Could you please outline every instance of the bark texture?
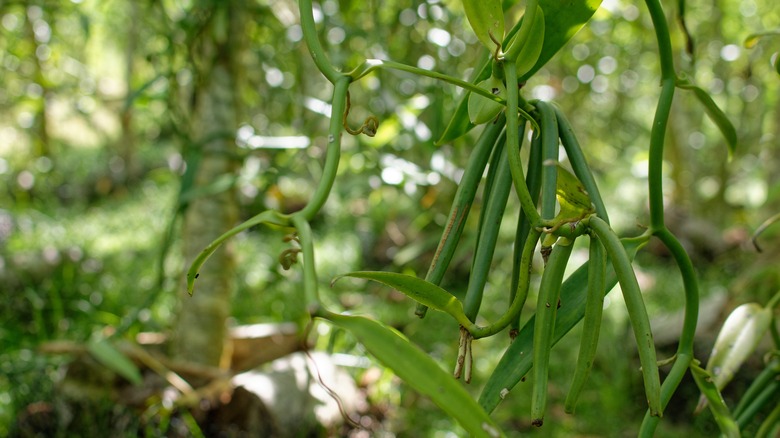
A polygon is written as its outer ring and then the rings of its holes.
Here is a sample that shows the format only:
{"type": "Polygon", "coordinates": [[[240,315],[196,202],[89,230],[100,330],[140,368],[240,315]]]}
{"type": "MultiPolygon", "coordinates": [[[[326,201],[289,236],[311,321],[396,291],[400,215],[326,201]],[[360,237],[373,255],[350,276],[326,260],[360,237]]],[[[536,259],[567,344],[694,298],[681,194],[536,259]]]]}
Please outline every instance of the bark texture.
{"type": "MultiPolygon", "coordinates": [[[[240,46],[234,39],[241,34],[241,27],[233,27],[237,12],[234,2],[214,2],[212,19],[195,44],[194,55],[199,79],[194,98],[195,104],[192,120],[195,155],[200,157],[195,174],[194,189],[210,193],[194,198],[184,213],[183,230],[183,250],[187,266],[213,239],[237,224],[238,210],[235,193],[232,188],[215,194],[208,186],[219,179],[236,172],[235,143],[232,136],[238,125],[238,100],[235,84],[236,71],[235,66],[240,46]]],[[[234,258],[229,242],[210,257],[200,271],[194,295],[190,298],[182,287],[180,294],[181,302],[174,331],[173,355],[176,359],[211,366],[229,365],[221,362],[226,338],[226,321],[230,313],[231,296],[234,288],[234,258]]]]}

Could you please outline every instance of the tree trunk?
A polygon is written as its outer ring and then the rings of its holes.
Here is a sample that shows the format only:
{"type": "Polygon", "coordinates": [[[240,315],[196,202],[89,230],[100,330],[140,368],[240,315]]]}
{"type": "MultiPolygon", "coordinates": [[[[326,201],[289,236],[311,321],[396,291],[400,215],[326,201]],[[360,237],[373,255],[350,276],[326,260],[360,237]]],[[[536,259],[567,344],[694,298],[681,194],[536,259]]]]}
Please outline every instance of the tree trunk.
{"type": "MultiPolygon", "coordinates": [[[[235,142],[227,133],[236,132],[238,121],[235,65],[241,45],[232,40],[242,31],[227,32],[226,29],[238,29],[233,22],[240,14],[233,2],[213,2],[213,19],[200,35],[193,51],[197,60],[199,82],[195,91],[193,123],[194,154],[201,157],[199,163],[187,162],[191,166],[196,166],[194,188],[202,188],[223,177],[236,171],[235,142]]],[[[181,289],[181,304],[174,329],[172,352],[176,359],[212,366],[227,365],[220,364],[226,337],[226,320],[230,313],[231,296],[234,286],[234,257],[229,243],[213,254],[200,271],[194,295],[190,297],[181,289]]],[[[214,239],[235,225],[238,217],[238,209],[234,191],[231,189],[220,193],[196,197],[185,211],[183,225],[183,248],[185,261],[188,267],[197,255],[214,239]]]]}

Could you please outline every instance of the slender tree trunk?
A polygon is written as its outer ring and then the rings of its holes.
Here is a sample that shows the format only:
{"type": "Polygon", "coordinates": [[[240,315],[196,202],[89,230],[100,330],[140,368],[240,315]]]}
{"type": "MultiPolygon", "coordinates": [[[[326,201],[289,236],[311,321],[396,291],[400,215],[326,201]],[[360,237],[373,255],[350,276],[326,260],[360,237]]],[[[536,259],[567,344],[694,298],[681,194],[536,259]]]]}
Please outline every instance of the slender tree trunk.
{"type": "MultiPolygon", "coordinates": [[[[136,173],[136,165],[134,157],[135,143],[135,135],[133,127],[133,105],[128,105],[125,103],[120,114],[121,136],[119,142],[119,148],[118,153],[123,162],[124,167],[121,175],[121,181],[129,180],[134,178],[136,173]]],[[[125,54],[125,68],[124,77],[126,85],[126,100],[130,98],[133,92],[133,81],[135,69],[135,60],[138,40],[140,15],[139,6],[138,2],[130,2],[127,6],[129,10],[130,19],[128,25],[128,29],[127,42],[125,54]]]]}
{"type": "MultiPolygon", "coordinates": [[[[195,104],[192,122],[195,153],[201,157],[195,173],[195,187],[204,187],[221,177],[236,171],[235,141],[225,133],[236,132],[238,120],[235,66],[241,45],[235,43],[234,38],[244,30],[231,25],[240,13],[234,2],[213,2],[213,18],[195,46],[199,79],[195,94],[195,104]],[[232,29],[229,33],[219,29],[232,29]]],[[[173,354],[178,359],[206,365],[219,366],[224,347],[226,332],[226,321],[230,313],[231,294],[234,288],[234,257],[229,243],[213,254],[200,271],[194,295],[190,298],[182,289],[181,304],[174,330],[173,354]]],[[[183,232],[183,250],[187,266],[214,239],[237,223],[238,213],[236,198],[233,189],[216,194],[203,196],[194,199],[184,213],[183,232]]]]}

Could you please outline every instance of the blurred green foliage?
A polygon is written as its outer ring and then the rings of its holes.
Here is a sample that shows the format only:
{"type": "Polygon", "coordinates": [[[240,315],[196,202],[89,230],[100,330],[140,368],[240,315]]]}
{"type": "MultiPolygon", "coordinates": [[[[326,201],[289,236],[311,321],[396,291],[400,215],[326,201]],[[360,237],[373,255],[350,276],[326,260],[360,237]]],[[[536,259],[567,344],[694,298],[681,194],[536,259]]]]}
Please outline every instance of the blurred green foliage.
{"type": "MultiPolygon", "coordinates": [[[[0,2],[0,283],[0,436],[10,432],[15,417],[33,402],[50,399],[62,358],[43,356],[35,351],[42,342],[60,339],[86,340],[95,332],[129,323],[126,335],[169,328],[182,287],[183,267],[176,237],[159,264],[165,235],[182,205],[178,194],[191,140],[188,119],[198,60],[190,56],[198,21],[208,19],[206,1],[20,0],[0,2]]],[[[670,125],[666,170],[670,227],[686,244],[702,277],[704,295],[727,293],[730,301],[764,301],[780,287],[778,231],[768,230],[761,238],[766,251],[758,255],[745,245],[753,228],[780,209],[780,80],[773,68],[780,51],[780,40],[770,37],[748,50],[741,44],[749,34],[779,27],[780,11],[772,0],[687,1],[685,22],[693,38],[691,54],[678,25],[671,31],[681,71],[712,94],[737,127],[740,145],[729,162],[725,142],[690,94],[679,93],[670,125]]],[[[351,86],[353,124],[371,114],[381,121],[376,138],[347,137],[334,193],[313,224],[322,285],[338,274],[358,269],[386,270],[424,276],[475,133],[440,147],[433,146],[459,99],[459,89],[404,74],[377,73],[351,86]]],[[[645,9],[629,1],[606,1],[596,15],[554,59],[525,85],[525,96],[557,101],[574,125],[601,186],[615,229],[636,234],[646,215],[645,185],[648,137],[658,86],[654,34],[645,9]]],[[[261,0],[246,4],[247,29],[231,29],[249,36],[240,74],[243,125],[235,135],[242,164],[240,175],[228,181],[238,192],[244,219],[267,207],[290,212],[303,206],[315,187],[326,142],[329,87],[307,55],[293,0],[261,0]]],[[[479,62],[481,48],[455,0],[365,2],[328,0],[315,5],[322,40],[334,64],[351,68],[366,58],[391,59],[467,79],[479,62]]],[[[627,327],[623,307],[608,303],[597,361],[575,417],[552,410],[542,432],[547,436],[620,436],[635,430],[643,409],[641,382],[626,377],[639,361],[625,359],[627,327]]],[[[259,227],[237,238],[238,280],[233,315],[237,324],[295,319],[301,300],[299,271],[283,271],[275,258],[285,247],[278,234],[259,227]]],[[[412,317],[413,304],[398,294],[371,284],[343,281],[324,293],[326,300],[354,312],[369,313],[404,332],[442,363],[454,362],[458,327],[434,312],[422,321],[412,317]]],[[[447,436],[454,425],[430,403],[386,380],[375,397],[397,405],[388,424],[395,431],[418,429],[431,436],[447,436]]],[[[651,248],[637,260],[651,315],[673,313],[681,306],[680,284],[662,252],[651,248]]],[[[716,429],[708,414],[690,418],[699,392],[686,380],[658,435],[710,436],[716,429]]],[[[576,352],[576,336],[569,336],[552,353],[550,406],[561,406],[576,352]]],[[[456,294],[465,293],[477,216],[473,214],[443,287],[456,294]]],[[[495,413],[507,430],[530,432],[526,390],[520,387],[495,413]]],[[[475,343],[475,395],[507,341],[493,338],[475,343]]],[[[495,269],[486,293],[498,296],[511,274],[511,244],[497,247],[495,269]]],[[[500,237],[511,243],[518,207],[510,203],[500,237]]],[[[349,337],[339,337],[337,349],[362,354],[349,337]]],[[[487,319],[502,313],[501,299],[493,299],[494,307],[483,308],[487,319]]],[[[733,385],[736,395],[750,377],[749,372],[733,385]]],[[[514,6],[507,15],[514,21],[523,9],[514,6]]]]}

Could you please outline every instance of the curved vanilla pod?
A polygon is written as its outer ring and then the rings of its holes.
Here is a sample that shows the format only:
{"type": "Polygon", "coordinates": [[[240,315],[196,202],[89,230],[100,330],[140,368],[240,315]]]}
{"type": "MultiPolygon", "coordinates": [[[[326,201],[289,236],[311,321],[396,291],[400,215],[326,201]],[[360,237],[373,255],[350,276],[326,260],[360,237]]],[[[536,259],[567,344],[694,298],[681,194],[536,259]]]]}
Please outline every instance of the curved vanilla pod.
{"type": "MultiPolygon", "coordinates": [[[[500,115],[495,124],[487,124],[475,145],[465,169],[457,190],[449,213],[447,222],[425,278],[428,282],[439,285],[452,258],[465,225],[472,204],[488,161],[505,123],[505,115],[500,115]]],[[[427,310],[426,306],[418,303],[415,313],[420,318],[424,317],[427,310]]]]}
{"type": "Polygon", "coordinates": [[[558,125],[558,133],[562,144],[566,152],[567,156],[575,175],[579,180],[587,192],[595,209],[597,215],[609,224],[607,211],[588,163],[570,123],[563,112],[554,102],[551,106],[554,111],[558,125]]]}
{"type": "Polygon", "coordinates": [[[587,294],[579,352],[571,386],[565,400],[564,408],[566,413],[574,413],[577,401],[587,379],[595,357],[598,343],[604,299],[604,292],[606,284],[606,266],[607,262],[606,253],[600,241],[595,236],[590,236],[587,294]]]}
{"type": "Polygon", "coordinates": [[[625,303],[635,336],[641,365],[646,395],[650,414],[658,417],[662,416],[662,410],[660,380],[653,337],[647,312],[629,257],[617,236],[605,221],[596,216],[592,216],[587,219],[589,226],[603,244],[615,270],[624,298],[625,303]]]}
{"type": "MultiPolygon", "coordinates": [[[[484,205],[484,214],[482,218],[477,245],[474,255],[466,295],[464,301],[464,310],[470,321],[475,321],[481,304],[484,290],[490,268],[501,223],[511,188],[511,174],[508,162],[508,154],[500,153],[492,186],[484,205]]],[[[503,152],[504,136],[499,141],[502,147],[495,150],[503,152]]]]}
{"type": "MultiPolygon", "coordinates": [[[[516,293],[519,287],[523,286],[518,282],[522,274],[521,270],[526,268],[521,266],[521,260],[524,246],[531,230],[531,225],[529,219],[523,212],[521,207],[517,225],[513,255],[513,267],[509,301],[514,302],[516,293]]],[[[530,145],[526,183],[531,197],[534,201],[538,201],[541,184],[542,150],[541,149],[541,136],[534,132],[530,145]]],[[[519,329],[520,318],[518,313],[518,317],[511,322],[510,329],[510,337],[514,337],[519,329]]]]}
{"type": "Polygon", "coordinates": [[[519,320],[519,317],[527,298],[529,288],[532,263],[535,248],[541,234],[540,230],[532,229],[529,234],[525,242],[519,264],[519,276],[517,290],[508,309],[499,319],[487,326],[481,327],[469,328],[469,331],[474,339],[491,336],[499,332],[509,325],[519,320]]]}
{"type": "Polygon", "coordinates": [[[552,249],[540,283],[534,326],[533,345],[533,366],[532,371],[533,383],[531,405],[531,412],[532,424],[538,427],[542,425],[547,399],[547,391],[550,351],[552,347],[555,322],[564,272],[573,248],[573,243],[562,238],[552,249]]]}

